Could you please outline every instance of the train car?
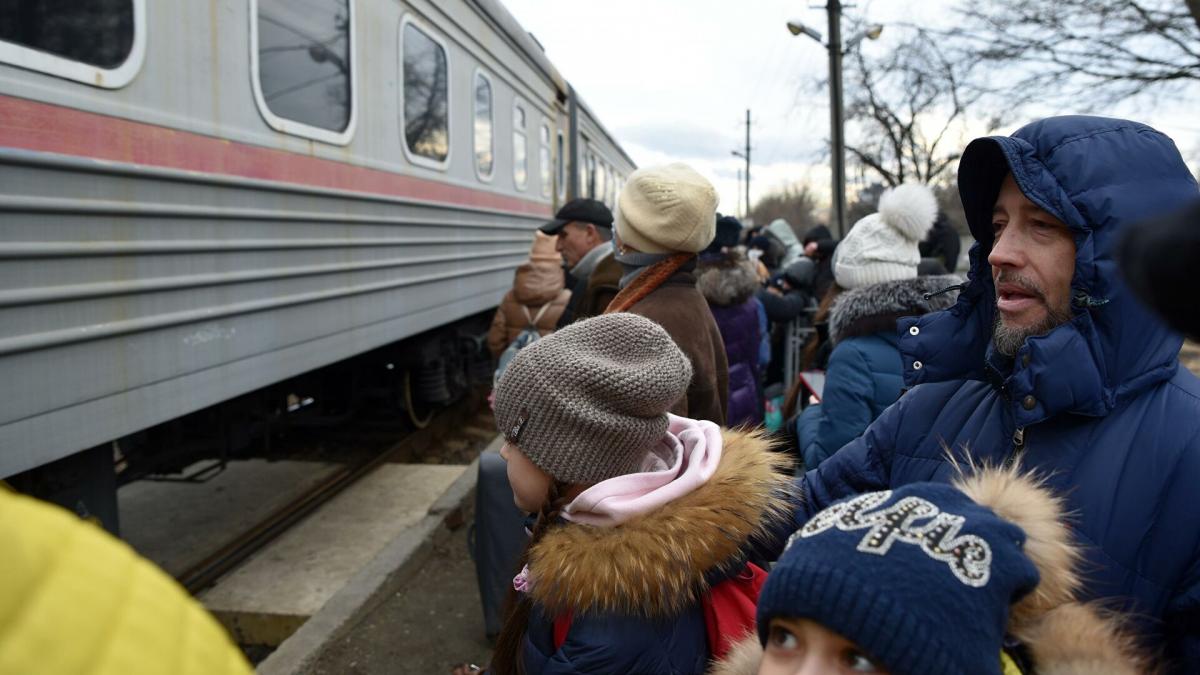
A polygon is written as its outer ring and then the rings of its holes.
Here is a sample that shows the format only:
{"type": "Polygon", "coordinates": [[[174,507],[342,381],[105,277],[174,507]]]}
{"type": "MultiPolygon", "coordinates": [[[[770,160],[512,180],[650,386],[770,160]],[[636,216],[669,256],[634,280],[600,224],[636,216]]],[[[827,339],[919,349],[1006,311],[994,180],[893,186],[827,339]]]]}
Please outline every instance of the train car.
{"type": "Polygon", "coordinates": [[[463,366],[449,328],[487,312],[511,284],[513,268],[525,258],[533,229],[569,197],[587,193],[611,203],[633,164],[540,49],[497,0],[153,0],[53,3],[19,0],[0,9],[0,379],[7,391],[0,406],[0,479],[89,454],[92,463],[62,469],[56,489],[108,501],[115,441],[256,390],[389,345],[404,345],[390,356],[404,384],[421,379],[416,396],[437,399],[438,383],[463,366]]]}

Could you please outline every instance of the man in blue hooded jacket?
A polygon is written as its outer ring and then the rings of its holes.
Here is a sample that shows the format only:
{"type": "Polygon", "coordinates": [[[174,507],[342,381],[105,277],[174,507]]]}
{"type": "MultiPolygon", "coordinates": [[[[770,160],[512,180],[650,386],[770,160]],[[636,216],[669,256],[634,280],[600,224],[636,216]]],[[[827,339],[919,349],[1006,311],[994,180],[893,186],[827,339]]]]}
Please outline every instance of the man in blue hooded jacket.
{"type": "Polygon", "coordinates": [[[1002,464],[1017,462],[1043,476],[1065,498],[1073,529],[1085,551],[1085,586],[1089,595],[1142,617],[1139,627],[1151,643],[1162,645],[1175,673],[1200,671],[1200,382],[1177,363],[1182,339],[1133,298],[1118,274],[1112,248],[1123,229],[1134,222],[1179,208],[1197,196],[1197,185],[1170,138],[1146,126],[1122,120],[1075,116],[1036,121],[1008,137],[978,138],[967,147],[960,162],[959,189],[973,237],[969,282],[952,309],[900,322],[900,348],[908,391],[860,436],[800,480],[800,522],[844,496],[929,480],[950,481],[957,463],[1002,464]]]}

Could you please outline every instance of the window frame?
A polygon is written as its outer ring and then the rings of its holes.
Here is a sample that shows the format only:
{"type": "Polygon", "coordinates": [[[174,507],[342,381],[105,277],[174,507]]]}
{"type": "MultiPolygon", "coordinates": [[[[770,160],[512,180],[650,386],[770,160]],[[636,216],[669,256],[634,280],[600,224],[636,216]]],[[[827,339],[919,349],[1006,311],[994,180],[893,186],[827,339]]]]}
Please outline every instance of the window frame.
{"type": "Polygon", "coordinates": [[[529,125],[530,117],[528,104],[518,96],[514,96],[511,108],[512,112],[510,128],[510,140],[514,141],[517,133],[516,120],[516,112],[519,108],[523,114],[524,122],[521,131],[524,143],[524,167],[525,179],[523,183],[517,182],[515,142],[511,143],[513,150],[511,167],[513,171],[513,182],[515,189],[521,192],[527,192],[529,184],[529,125]]]}
{"type": "Polygon", "coordinates": [[[560,202],[565,201],[567,190],[567,181],[566,145],[565,134],[561,129],[557,129],[557,138],[556,177],[558,181],[557,190],[558,198],[560,202]]]}
{"type": "Polygon", "coordinates": [[[349,27],[348,33],[350,61],[350,113],[346,128],[339,132],[306,124],[276,115],[266,103],[261,84],[259,56],[258,13],[259,0],[249,0],[250,39],[250,62],[253,96],[260,114],[271,128],[282,133],[340,146],[348,145],[353,137],[357,126],[358,110],[357,100],[358,90],[358,67],[356,31],[356,13],[354,0],[347,0],[349,27]]]}
{"type": "Polygon", "coordinates": [[[553,131],[549,119],[543,115],[539,127],[538,150],[539,176],[542,182],[541,195],[543,199],[553,199],[555,192],[554,185],[553,146],[554,140],[553,131]],[[545,166],[543,166],[543,150],[545,150],[545,166]],[[542,131],[545,131],[545,139],[543,143],[542,131]]]}
{"type": "MultiPolygon", "coordinates": [[[[471,127],[472,135],[472,162],[474,166],[476,176],[481,182],[490,183],[494,180],[498,159],[496,136],[496,89],[494,79],[481,67],[477,66],[474,70],[471,80],[471,101],[472,123],[471,127]],[[487,81],[491,92],[490,120],[491,130],[491,144],[492,160],[491,171],[486,175],[480,172],[477,142],[474,126],[477,112],[475,107],[477,103],[475,96],[477,78],[482,78],[487,81]]],[[[402,138],[403,144],[407,150],[407,138],[402,138]]]]}
{"type": "MultiPolygon", "coordinates": [[[[407,160],[414,165],[441,171],[448,171],[454,153],[453,132],[453,66],[447,41],[441,37],[427,24],[411,13],[406,13],[401,17],[397,37],[397,60],[398,70],[397,91],[399,106],[398,114],[399,124],[398,128],[400,145],[407,160]],[[446,107],[447,129],[447,153],[445,158],[440,161],[415,153],[409,148],[406,133],[404,77],[404,30],[410,24],[423,33],[443,50],[446,57],[447,102],[446,107]]],[[[495,99],[495,91],[493,87],[493,103],[495,99]]]]}
{"type": "Polygon", "coordinates": [[[96,66],[7,41],[0,41],[0,62],[17,67],[86,84],[97,88],[113,90],[123,88],[132,82],[141,71],[146,55],[147,33],[146,0],[131,0],[133,12],[133,39],[129,53],[122,64],[112,69],[96,66]]]}

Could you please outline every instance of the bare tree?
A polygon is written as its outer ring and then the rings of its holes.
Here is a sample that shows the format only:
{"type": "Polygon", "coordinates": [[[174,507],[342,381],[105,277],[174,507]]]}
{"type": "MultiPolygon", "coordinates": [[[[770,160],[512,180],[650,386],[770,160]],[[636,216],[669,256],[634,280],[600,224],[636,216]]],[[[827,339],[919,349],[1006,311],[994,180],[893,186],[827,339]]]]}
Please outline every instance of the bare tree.
{"type": "Polygon", "coordinates": [[[869,56],[858,46],[847,55],[846,75],[848,139],[847,150],[853,159],[877,175],[889,187],[908,181],[933,183],[943,178],[959,157],[961,142],[954,132],[961,127],[972,106],[984,93],[966,85],[975,62],[969,59],[953,57],[945,51],[935,35],[917,27],[896,27],[907,32],[904,41],[876,57],[869,56]]]}
{"type": "Polygon", "coordinates": [[[987,87],[1015,102],[1050,99],[1110,103],[1152,90],[1176,85],[1200,83],[1200,0],[1134,0],[981,0],[960,6],[956,27],[944,33],[962,52],[993,66],[987,87]],[[1198,13],[1194,18],[1188,6],[1198,13]]]}
{"type": "Polygon", "coordinates": [[[750,215],[755,224],[766,225],[780,217],[786,220],[798,237],[802,237],[812,227],[818,224],[816,213],[816,197],[807,185],[802,184],[787,187],[764,196],[756,203],[750,215]]]}

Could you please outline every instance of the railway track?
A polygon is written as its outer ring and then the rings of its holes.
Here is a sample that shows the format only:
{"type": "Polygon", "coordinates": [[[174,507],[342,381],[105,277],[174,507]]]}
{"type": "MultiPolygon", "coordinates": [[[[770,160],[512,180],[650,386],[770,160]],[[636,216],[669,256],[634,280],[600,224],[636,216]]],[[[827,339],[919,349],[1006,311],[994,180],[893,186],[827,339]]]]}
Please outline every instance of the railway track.
{"type": "Polygon", "coordinates": [[[357,423],[352,420],[336,428],[318,432],[335,443],[364,443],[378,447],[370,449],[357,448],[354,458],[269,513],[249,527],[242,529],[211,552],[176,575],[177,580],[192,594],[198,594],[349,487],[386,463],[467,463],[494,435],[494,423],[480,392],[474,392],[456,405],[437,412],[423,428],[406,431],[397,425],[393,434],[369,420],[357,423]]]}

